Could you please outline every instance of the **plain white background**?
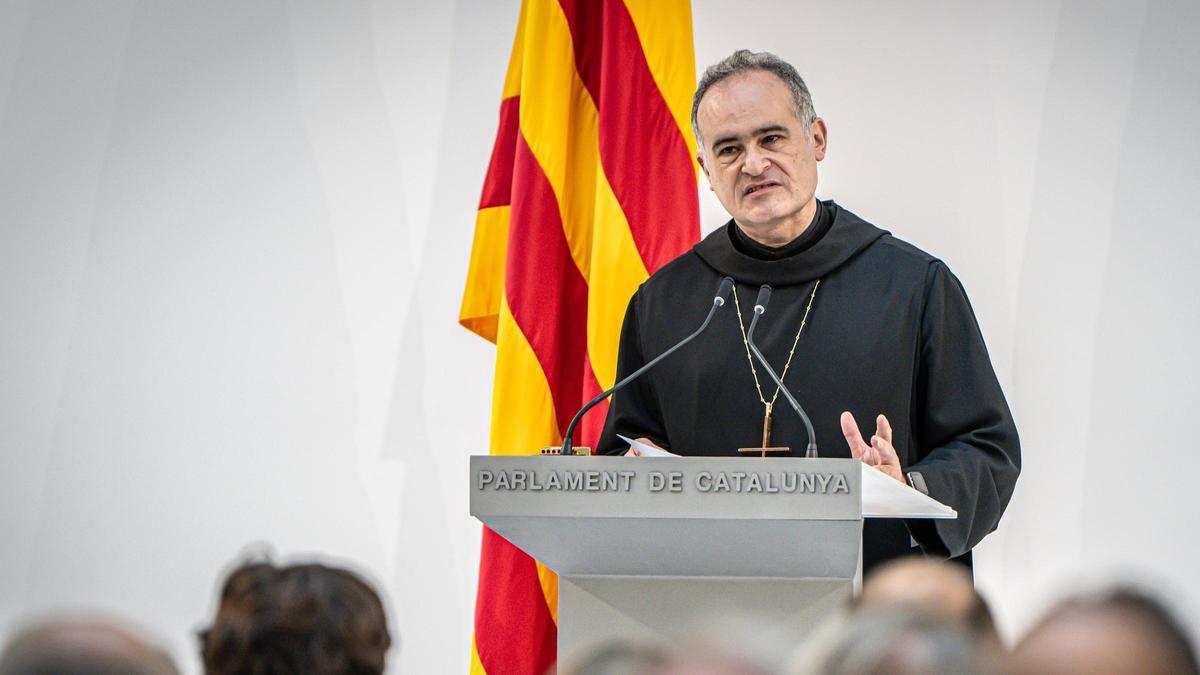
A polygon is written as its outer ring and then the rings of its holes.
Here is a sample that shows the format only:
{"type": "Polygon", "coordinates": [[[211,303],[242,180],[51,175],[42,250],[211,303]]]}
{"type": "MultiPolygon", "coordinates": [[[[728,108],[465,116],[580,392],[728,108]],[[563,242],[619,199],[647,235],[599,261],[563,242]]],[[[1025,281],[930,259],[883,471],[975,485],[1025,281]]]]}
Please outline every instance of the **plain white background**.
{"type": "MultiPolygon", "coordinates": [[[[28,617],[60,608],[92,608],[128,617],[166,642],[190,673],[197,669],[193,631],[205,624],[222,570],[253,552],[350,561],[385,591],[401,646],[391,666],[402,673],[462,672],[468,659],[479,532],[467,513],[467,457],[486,450],[493,347],[456,325],[474,217],[517,13],[517,2],[315,3],[8,2],[0,3],[0,639],[28,617]]],[[[968,289],[1022,434],[1025,470],[1002,527],[977,550],[977,578],[1010,635],[1018,632],[1057,596],[1084,583],[1131,577],[1162,591],[1196,621],[1200,590],[1193,477],[1200,381],[1194,338],[1200,328],[1195,190],[1200,183],[1200,4],[1189,1],[733,3],[696,0],[693,24],[700,68],[741,47],[775,50],[804,73],[831,134],[818,192],[946,260],[968,289]]],[[[703,231],[726,218],[704,188],[703,231]]]]}

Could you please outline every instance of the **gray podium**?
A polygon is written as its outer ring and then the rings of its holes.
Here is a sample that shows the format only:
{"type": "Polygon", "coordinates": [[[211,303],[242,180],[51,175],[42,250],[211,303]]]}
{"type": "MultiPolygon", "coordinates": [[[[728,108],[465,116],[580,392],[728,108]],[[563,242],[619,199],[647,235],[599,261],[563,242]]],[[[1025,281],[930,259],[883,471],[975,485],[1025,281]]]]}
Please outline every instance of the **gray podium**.
{"type": "Polygon", "coordinates": [[[719,614],[752,617],[801,636],[850,599],[859,570],[863,517],[956,518],[954,510],[852,459],[583,457],[545,456],[472,456],[470,514],[559,575],[558,644],[560,657],[601,640],[627,638],[676,642],[694,623],[719,614]]]}

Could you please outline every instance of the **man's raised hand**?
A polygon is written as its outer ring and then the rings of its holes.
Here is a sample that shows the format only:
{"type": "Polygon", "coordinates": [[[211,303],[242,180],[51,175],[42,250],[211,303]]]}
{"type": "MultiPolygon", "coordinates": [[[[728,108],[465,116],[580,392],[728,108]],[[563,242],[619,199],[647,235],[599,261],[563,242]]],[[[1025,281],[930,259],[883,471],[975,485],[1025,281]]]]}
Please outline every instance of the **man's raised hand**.
{"type": "Polygon", "coordinates": [[[892,442],[892,428],[884,415],[880,414],[876,420],[877,426],[869,444],[864,440],[854,417],[849,411],[844,411],[840,419],[842,430],[850,449],[852,457],[856,458],[901,482],[905,482],[901,465],[892,442]]]}

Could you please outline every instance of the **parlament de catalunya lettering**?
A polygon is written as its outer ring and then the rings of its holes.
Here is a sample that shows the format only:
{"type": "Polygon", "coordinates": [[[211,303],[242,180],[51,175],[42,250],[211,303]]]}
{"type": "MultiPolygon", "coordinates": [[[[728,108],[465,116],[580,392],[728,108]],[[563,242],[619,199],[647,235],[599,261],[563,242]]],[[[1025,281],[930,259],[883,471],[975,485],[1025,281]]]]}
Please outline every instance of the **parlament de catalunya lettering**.
{"type": "Polygon", "coordinates": [[[637,472],[625,470],[560,470],[538,471],[522,469],[494,471],[484,469],[476,472],[476,490],[541,492],[545,491],[629,492],[635,489],[644,489],[650,492],[682,492],[687,484],[698,492],[814,494],[849,494],[850,488],[845,474],[790,471],[767,472],[721,471],[701,471],[688,478],[682,472],[648,472],[641,482],[637,472]]]}

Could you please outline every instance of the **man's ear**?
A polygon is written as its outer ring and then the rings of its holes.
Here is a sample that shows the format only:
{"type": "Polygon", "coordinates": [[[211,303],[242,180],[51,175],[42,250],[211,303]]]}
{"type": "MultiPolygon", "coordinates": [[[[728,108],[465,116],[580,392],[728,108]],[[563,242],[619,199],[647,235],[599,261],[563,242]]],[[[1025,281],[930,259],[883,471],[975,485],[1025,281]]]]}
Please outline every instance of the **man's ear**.
{"type": "Polygon", "coordinates": [[[707,166],[703,152],[698,152],[696,156],[696,160],[703,172],[707,181],[709,182],[710,190],[712,190],[712,181],[710,172],[707,166]]]}
{"type": "Polygon", "coordinates": [[[810,131],[815,160],[820,161],[824,159],[827,149],[828,131],[823,119],[816,117],[811,125],[810,131]]]}

